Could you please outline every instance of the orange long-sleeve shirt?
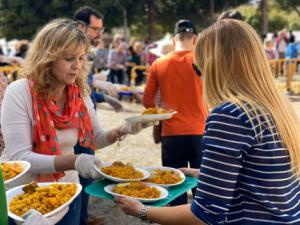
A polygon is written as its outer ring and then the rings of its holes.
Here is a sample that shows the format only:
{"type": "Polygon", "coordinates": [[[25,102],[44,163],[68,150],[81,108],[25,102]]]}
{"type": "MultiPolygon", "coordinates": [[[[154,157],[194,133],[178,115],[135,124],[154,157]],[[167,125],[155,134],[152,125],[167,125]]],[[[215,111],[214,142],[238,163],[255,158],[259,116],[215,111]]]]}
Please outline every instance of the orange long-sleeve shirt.
{"type": "Polygon", "coordinates": [[[160,90],[161,100],[163,108],[176,110],[178,112],[171,119],[163,121],[162,136],[187,135],[196,135],[203,134],[204,130],[205,122],[207,115],[207,109],[202,102],[202,83],[200,78],[196,74],[192,67],[193,58],[191,51],[179,51],[170,54],[160,59],[156,60],[149,70],[148,79],[143,98],[143,103],[146,108],[155,107],[155,96],[158,90],[160,90]]]}

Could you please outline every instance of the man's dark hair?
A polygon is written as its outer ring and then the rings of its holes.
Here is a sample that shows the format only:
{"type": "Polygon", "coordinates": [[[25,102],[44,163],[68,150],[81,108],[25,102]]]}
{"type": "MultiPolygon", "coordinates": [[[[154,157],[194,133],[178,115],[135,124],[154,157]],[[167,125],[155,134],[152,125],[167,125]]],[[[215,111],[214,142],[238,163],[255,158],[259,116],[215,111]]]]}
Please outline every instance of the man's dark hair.
{"type": "Polygon", "coordinates": [[[94,9],[89,6],[82,6],[76,11],[73,17],[74,20],[77,21],[81,21],[88,25],[90,24],[90,18],[92,15],[98,18],[103,20],[104,18],[103,16],[98,10],[94,9]]]}
{"type": "Polygon", "coordinates": [[[294,43],[295,41],[295,36],[291,33],[289,38],[288,43],[294,43]]]}
{"type": "Polygon", "coordinates": [[[218,18],[217,20],[220,21],[218,20],[227,19],[234,19],[244,21],[244,18],[240,12],[235,10],[230,10],[223,12],[218,18]]]}

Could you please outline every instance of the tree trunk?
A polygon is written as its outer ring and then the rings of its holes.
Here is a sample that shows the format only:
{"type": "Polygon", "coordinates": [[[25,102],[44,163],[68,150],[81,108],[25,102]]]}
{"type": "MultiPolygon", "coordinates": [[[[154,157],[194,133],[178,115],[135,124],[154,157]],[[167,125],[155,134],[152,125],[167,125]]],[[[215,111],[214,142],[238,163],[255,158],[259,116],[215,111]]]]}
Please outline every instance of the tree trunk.
{"type": "Polygon", "coordinates": [[[300,12],[297,7],[297,6],[294,5],[293,8],[295,10],[299,17],[300,17],[300,12]]]}
{"type": "Polygon", "coordinates": [[[123,12],[124,29],[124,37],[126,42],[128,43],[128,24],[127,15],[127,11],[126,7],[124,7],[123,12]]]}
{"type": "Polygon", "coordinates": [[[261,35],[264,36],[267,34],[268,30],[268,4],[267,0],[261,0],[260,8],[261,14],[261,35]]]}
{"type": "Polygon", "coordinates": [[[148,27],[149,41],[151,41],[155,40],[155,9],[154,0],[147,0],[148,12],[148,27]]]}

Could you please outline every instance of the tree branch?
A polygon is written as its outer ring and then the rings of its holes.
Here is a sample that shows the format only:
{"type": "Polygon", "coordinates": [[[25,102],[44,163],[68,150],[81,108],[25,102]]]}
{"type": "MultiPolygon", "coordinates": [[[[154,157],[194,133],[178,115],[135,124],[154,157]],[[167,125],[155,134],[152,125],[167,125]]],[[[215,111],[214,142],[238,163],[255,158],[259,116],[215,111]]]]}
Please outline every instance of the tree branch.
{"type": "Polygon", "coordinates": [[[300,11],[295,4],[294,6],[292,6],[295,11],[297,12],[298,16],[300,16],[300,11]]]}

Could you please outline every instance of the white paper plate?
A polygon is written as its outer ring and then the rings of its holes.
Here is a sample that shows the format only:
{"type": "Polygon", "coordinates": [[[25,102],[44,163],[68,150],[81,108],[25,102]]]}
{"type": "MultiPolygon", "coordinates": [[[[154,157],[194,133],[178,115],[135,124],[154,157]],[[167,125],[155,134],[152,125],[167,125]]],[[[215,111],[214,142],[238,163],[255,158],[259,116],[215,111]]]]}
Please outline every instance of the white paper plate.
{"type": "MultiPolygon", "coordinates": [[[[12,200],[16,195],[22,194],[25,192],[21,189],[26,185],[22,185],[9,190],[6,193],[7,204],[8,212],[8,216],[13,219],[19,221],[24,221],[23,219],[15,214],[9,210],[9,205],[12,200]]],[[[52,211],[42,216],[46,217],[49,217],[54,215],[62,210],[71,204],[74,199],[78,196],[82,189],[82,187],[81,185],[76,183],[77,189],[76,187],[76,192],[72,198],[68,201],[59,207],[52,211]]],[[[38,183],[38,186],[41,187],[50,186],[48,185],[53,184],[55,183],[53,182],[49,183],[38,183]]],[[[71,184],[73,183],[67,182],[56,182],[55,184],[71,184]]]]}
{"type": "Polygon", "coordinates": [[[132,116],[124,119],[127,121],[130,122],[149,122],[160,121],[170,119],[173,115],[177,113],[178,112],[169,112],[171,113],[157,114],[148,114],[136,116],[132,116]]]}
{"type": "MultiPolygon", "coordinates": [[[[167,198],[169,193],[168,192],[165,188],[159,186],[157,185],[144,183],[148,186],[157,188],[160,192],[160,197],[156,198],[149,199],[147,198],[140,198],[128,196],[116,193],[111,190],[117,185],[119,185],[121,184],[115,184],[107,185],[104,189],[104,191],[114,196],[118,196],[127,197],[134,199],[136,199],[140,201],[145,203],[149,203],[161,200],[167,198]]],[[[130,183],[123,183],[123,184],[120,185],[128,185],[130,183]]]]}
{"type": "MultiPolygon", "coordinates": [[[[135,167],[136,170],[142,173],[143,173],[143,177],[142,178],[132,179],[127,179],[115,177],[111,176],[106,174],[101,171],[101,168],[97,168],[95,165],[96,170],[105,178],[115,182],[125,182],[140,181],[146,179],[150,176],[150,174],[147,170],[135,167]]],[[[113,163],[106,163],[102,166],[107,167],[105,166],[109,166],[113,163]]]]}
{"type": "Polygon", "coordinates": [[[29,162],[25,161],[8,161],[6,162],[2,162],[0,163],[15,164],[19,164],[23,169],[23,171],[21,173],[14,177],[5,181],[4,182],[5,185],[11,184],[10,183],[15,181],[27,173],[31,166],[29,162]]]}
{"type": "Polygon", "coordinates": [[[179,176],[183,179],[180,182],[172,184],[164,184],[150,183],[153,184],[158,185],[162,187],[168,188],[169,187],[176,186],[182,184],[185,180],[185,174],[180,171],[180,170],[170,167],[148,167],[144,169],[148,170],[150,173],[150,178],[151,176],[151,171],[156,170],[166,170],[170,171],[171,170],[178,174],[179,174],[179,176]]]}

